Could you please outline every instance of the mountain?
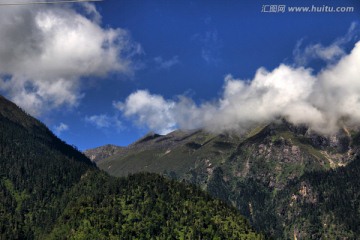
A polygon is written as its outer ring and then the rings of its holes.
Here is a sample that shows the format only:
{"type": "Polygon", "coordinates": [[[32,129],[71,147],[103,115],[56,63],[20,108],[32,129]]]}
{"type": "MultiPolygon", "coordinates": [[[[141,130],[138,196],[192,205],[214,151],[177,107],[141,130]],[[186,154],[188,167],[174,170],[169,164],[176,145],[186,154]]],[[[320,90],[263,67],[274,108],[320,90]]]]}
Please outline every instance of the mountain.
{"type": "Polygon", "coordinates": [[[198,185],[213,196],[231,204],[247,217],[258,230],[264,231],[270,236],[281,239],[326,239],[330,238],[353,239],[360,235],[360,225],[359,188],[360,184],[358,176],[360,134],[357,129],[342,129],[336,134],[329,136],[322,136],[313,132],[305,126],[294,126],[283,120],[278,122],[259,126],[242,135],[234,133],[214,134],[202,130],[190,131],[176,131],[164,136],[151,134],[128,146],[122,152],[98,161],[98,167],[115,176],[123,176],[139,172],[159,173],[171,178],[181,180],[198,185]],[[350,217],[343,221],[345,216],[350,217]]]}
{"type": "Polygon", "coordinates": [[[43,124],[25,113],[14,104],[0,96],[0,213],[0,239],[31,239],[41,235],[45,231],[50,230],[57,217],[66,208],[66,202],[60,201],[61,196],[79,181],[82,175],[88,171],[95,168],[92,162],[85,156],[59,139],[43,124]]]}
{"type": "Polygon", "coordinates": [[[114,155],[118,155],[122,153],[125,148],[123,147],[122,147],[109,144],[108,145],[102,146],[85,151],[84,154],[92,161],[96,163],[98,161],[109,157],[114,155]]]}
{"type": "Polygon", "coordinates": [[[263,239],[264,237],[254,231],[247,220],[239,214],[238,210],[212,198],[197,187],[167,179],[155,174],[138,174],[122,178],[112,177],[100,170],[84,155],[55,136],[45,125],[28,115],[14,104],[0,96],[0,239],[154,239],[183,238],[198,239],[263,239]]]}

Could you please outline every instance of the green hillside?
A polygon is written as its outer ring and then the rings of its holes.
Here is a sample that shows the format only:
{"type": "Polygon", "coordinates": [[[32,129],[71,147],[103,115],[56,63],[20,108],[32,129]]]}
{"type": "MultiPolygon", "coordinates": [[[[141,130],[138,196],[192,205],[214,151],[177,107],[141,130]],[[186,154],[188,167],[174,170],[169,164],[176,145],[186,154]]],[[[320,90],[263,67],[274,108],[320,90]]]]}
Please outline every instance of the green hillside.
{"type": "Polygon", "coordinates": [[[360,235],[360,230],[352,226],[360,216],[358,195],[352,193],[359,184],[356,176],[357,172],[351,172],[351,176],[346,176],[347,181],[338,184],[338,179],[344,179],[343,169],[351,169],[359,152],[359,135],[356,129],[349,130],[344,128],[334,135],[330,136],[322,136],[315,133],[304,126],[294,126],[284,121],[277,123],[265,124],[254,129],[245,134],[213,134],[202,131],[176,131],[164,136],[152,134],[147,136],[124,149],[120,153],[96,162],[100,168],[115,176],[125,176],[129,173],[133,173],[145,171],[162,174],[171,178],[185,181],[196,184],[212,195],[229,203],[239,209],[241,213],[248,217],[256,228],[275,238],[301,239],[305,236],[312,239],[327,238],[331,236],[342,238],[349,238],[360,235]],[[339,224],[338,219],[331,211],[335,208],[351,217],[350,221],[345,221],[339,224]],[[318,197],[297,205],[303,195],[307,197],[311,195],[308,191],[327,198],[318,197]],[[343,191],[348,193],[346,201],[339,199],[346,195],[329,194],[326,189],[339,193],[343,191]],[[312,207],[321,211],[311,211],[312,207]]]}
{"type": "Polygon", "coordinates": [[[76,187],[72,189],[70,196],[78,196],[67,207],[59,219],[48,239],[107,239],[264,239],[261,235],[254,232],[247,220],[240,216],[235,208],[230,208],[218,200],[213,199],[198,188],[165,179],[156,174],[140,174],[132,175],[126,178],[112,178],[107,175],[92,172],[85,176],[76,187]]]}
{"type": "Polygon", "coordinates": [[[238,210],[210,197],[196,187],[168,180],[153,174],[138,174],[124,178],[115,178],[97,169],[87,157],[59,139],[40,122],[26,114],[12,103],[0,96],[0,239],[156,239],[263,239],[262,235],[256,234],[246,219],[239,214],[238,210]]]}
{"type": "Polygon", "coordinates": [[[89,159],[70,146],[66,144],[56,137],[40,122],[24,113],[12,103],[1,97],[0,98],[0,186],[0,227],[0,235],[2,239],[31,239],[39,237],[45,232],[51,230],[52,226],[59,215],[65,209],[67,202],[60,201],[60,197],[63,195],[80,180],[81,176],[87,171],[95,168],[89,159]]]}

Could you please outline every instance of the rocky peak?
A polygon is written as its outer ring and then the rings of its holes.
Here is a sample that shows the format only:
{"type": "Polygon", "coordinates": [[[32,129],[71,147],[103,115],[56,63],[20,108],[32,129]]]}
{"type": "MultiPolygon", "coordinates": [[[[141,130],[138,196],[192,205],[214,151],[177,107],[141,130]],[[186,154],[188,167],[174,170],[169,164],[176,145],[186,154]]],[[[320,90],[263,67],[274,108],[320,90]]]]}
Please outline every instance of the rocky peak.
{"type": "Polygon", "coordinates": [[[83,153],[92,161],[95,162],[95,163],[104,159],[110,157],[114,155],[120,154],[124,149],[124,147],[108,144],[108,145],[103,146],[92,149],[87,150],[83,153]]]}

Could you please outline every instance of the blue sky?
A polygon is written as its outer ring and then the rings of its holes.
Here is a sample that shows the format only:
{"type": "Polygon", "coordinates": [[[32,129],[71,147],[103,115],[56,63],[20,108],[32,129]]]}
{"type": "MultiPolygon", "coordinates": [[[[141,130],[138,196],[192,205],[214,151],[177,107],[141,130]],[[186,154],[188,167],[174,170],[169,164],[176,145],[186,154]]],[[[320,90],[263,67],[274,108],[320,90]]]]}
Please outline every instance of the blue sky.
{"type": "MultiPolygon", "coordinates": [[[[279,68],[295,77],[323,79],[317,74],[338,64],[341,59],[349,55],[359,39],[358,35],[360,20],[360,1],[310,0],[288,0],[184,1],[106,0],[95,4],[73,5],[39,6],[0,8],[0,14],[9,21],[0,24],[0,57],[10,56],[11,61],[2,60],[0,88],[0,93],[14,101],[41,120],[67,142],[82,150],[106,144],[127,145],[150,131],[165,133],[179,127],[190,128],[213,126],[223,130],[226,121],[220,126],[208,122],[212,115],[222,114],[220,105],[231,100],[231,86],[238,90],[239,82],[253,81],[260,67],[277,76],[276,70],[282,63],[289,68],[279,68]],[[355,7],[353,13],[265,13],[260,11],[264,5],[307,6],[355,7]],[[18,34],[10,35],[16,38],[14,47],[3,46],[5,41],[12,45],[8,35],[21,30],[24,36],[17,38],[18,34]],[[24,21],[13,19],[9,12],[15,12],[23,17],[24,21]],[[26,34],[26,28],[40,29],[38,36],[33,32],[26,34]],[[199,115],[206,117],[194,125],[199,115]],[[74,24],[73,17],[78,17],[78,25],[74,24]],[[43,45],[33,48],[41,40],[43,45]],[[70,48],[72,41],[78,45],[70,48]],[[190,113],[191,108],[200,109],[190,113]],[[71,31],[80,26],[80,31],[71,31]],[[32,67],[31,62],[40,63],[32,67]],[[10,54],[8,48],[14,49],[10,54]]],[[[284,111],[296,123],[314,123],[313,119],[295,119],[287,107],[284,111]]],[[[258,91],[251,87],[246,87],[242,96],[258,91]]],[[[262,120],[269,120],[260,113],[262,120]]],[[[254,123],[258,119],[248,119],[254,123]]],[[[271,116],[279,113],[271,112],[271,116]]],[[[228,123],[233,124],[237,119],[228,123]]]]}

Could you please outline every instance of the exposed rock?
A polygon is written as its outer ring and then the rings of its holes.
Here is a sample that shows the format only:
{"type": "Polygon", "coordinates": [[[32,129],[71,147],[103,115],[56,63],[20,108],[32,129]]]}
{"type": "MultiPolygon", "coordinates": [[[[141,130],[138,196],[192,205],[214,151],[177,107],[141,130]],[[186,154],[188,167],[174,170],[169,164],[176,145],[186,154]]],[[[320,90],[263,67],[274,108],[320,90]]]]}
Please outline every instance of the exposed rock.
{"type": "Polygon", "coordinates": [[[97,148],[86,150],[84,153],[90,160],[96,163],[106,158],[123,153],[125,150],[125,148],[123,147],[112,145],[109,144],[109,145],[102,146],[97,148]]]}

